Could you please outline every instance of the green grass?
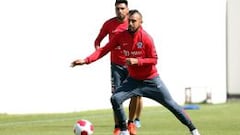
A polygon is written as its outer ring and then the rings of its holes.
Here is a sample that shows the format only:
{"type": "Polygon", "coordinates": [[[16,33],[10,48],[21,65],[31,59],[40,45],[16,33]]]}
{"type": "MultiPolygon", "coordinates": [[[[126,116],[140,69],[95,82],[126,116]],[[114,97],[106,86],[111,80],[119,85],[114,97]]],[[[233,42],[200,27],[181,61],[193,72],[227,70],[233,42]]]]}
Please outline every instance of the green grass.
{"type": "MultiPolygon", "coordinates": [[[[72,127],[75,121],[82,118],[90,120],[94,124],[95,130],[94,135],[112,135],[113,125],[112,110],[97,110],[93,111],[89,111],[69,113],[49,114],[16,115],[0,114],[0,135],[73,135],[72,127]]],[[[240,103],[239,99],[234,101],[231,101],[225,104],[212,105],[208,104],[200,104],[200,110],[186,110],[202,135],[240,135],[240,103]]],[[[142,127],[138,131],[138,135],[190,135],[187,128],[180,123],[170,112],[163,107],[159,106],[160,107],[144,107],[141,118],[142,123],[142,127]]]]}

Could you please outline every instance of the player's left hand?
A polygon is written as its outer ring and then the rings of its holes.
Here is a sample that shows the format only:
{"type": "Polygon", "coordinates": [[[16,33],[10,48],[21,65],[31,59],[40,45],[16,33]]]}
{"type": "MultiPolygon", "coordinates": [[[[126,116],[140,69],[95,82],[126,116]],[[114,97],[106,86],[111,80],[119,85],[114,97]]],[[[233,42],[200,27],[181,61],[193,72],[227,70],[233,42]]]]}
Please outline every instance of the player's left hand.
{"type": "Polygon", "coordinates": [[[138,64],[138,59],[136,58],[126,58],[126,64],[129,65],[134,65],[138,64]]]}
{"type": "Polygon", "coordinates": [[[81,59],[80,59],[73,61],[70,66],[73,67],[77,66],[78,65],[82,65],[86,64],[85,60],[81,59]]]}

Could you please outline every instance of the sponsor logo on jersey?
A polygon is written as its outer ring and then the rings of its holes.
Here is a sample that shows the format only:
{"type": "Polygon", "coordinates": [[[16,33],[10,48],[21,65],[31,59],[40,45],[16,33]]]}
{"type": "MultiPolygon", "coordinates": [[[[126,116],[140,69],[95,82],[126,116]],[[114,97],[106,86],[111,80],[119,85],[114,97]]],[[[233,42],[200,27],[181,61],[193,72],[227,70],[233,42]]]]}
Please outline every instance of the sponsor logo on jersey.
{"type": "Polygon", "coordinates": [[[142,42],[138,42],[137,44],[137,48],[141,49],[142,47],[143,49],[143,43],[142,42]]]}

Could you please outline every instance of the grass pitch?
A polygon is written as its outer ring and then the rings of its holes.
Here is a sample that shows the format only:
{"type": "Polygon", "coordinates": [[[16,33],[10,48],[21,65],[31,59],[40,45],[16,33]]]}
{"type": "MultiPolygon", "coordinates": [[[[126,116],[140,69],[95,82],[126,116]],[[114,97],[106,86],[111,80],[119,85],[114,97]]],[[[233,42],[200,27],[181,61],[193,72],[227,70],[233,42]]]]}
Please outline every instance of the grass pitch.
{"type": "MultiPolygon", "coordinates": [[[[0,135],[73,135],[73,124],[79,119],[87,119],[93,123],[95,128],[94,135],[112,135],[113,123],[112,110],[95,110],[93,111],[89,111],[69,113],[48,114],[16,115],[0,114],[0,135]]],[[[201,135],[240,135],[240,100],[234,100],[224,104],[213,105],[209,104],[199,104],[200,108],[199,110],[187,110],[188,113],[193,121],[200,131],[201,135]]],[[[138,129],[138,135],[190,135],[188,129],[184,126],[166,109],[163,107],[160,106],[156,107],[144,107],[141,118],[142,127],[138,129]]]]}

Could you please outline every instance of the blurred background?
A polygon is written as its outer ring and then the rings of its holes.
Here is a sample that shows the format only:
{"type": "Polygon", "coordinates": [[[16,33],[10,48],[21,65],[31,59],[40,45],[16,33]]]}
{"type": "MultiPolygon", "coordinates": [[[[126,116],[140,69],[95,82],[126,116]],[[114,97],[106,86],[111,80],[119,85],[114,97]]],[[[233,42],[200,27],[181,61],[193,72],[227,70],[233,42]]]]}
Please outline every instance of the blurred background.
{"type": "MultiPolygon", "coordinates": [[[[69,1],[65,0],[43,0],[39,1],[25,0],[10,0],[6,1],[0,1],[0,109],[0,113],[37,113],[70,112],[94,109],[111,108],[110,99],[111,94],[110,77],[110,70],[109,55],[92,64],[74,68],[70,68],[70,63],[74,60],[80,58],[84,58],[94,51],[94,41],[104,21],[115,16],[114,4],[116,0],[107,0],[101,1],[91,0],[85,1],[73,0],[69,1]]],[[[186,97],[190,95],[189,103],[200,103],[205,102],[213,104],[225,103],[231,97],[239,97],[240,93],[240,70],[240,62],[238,59],[240,55],[240,0],[153,0],[147,1],[129,0],[129,9],[138,9],[143,15],[143,26],[148,33],[153,37],[159,58],[157,67],[161,77],[167,86],[174,99],[180,104],[186,103],[186,97]]],[[[155,101],[144,99],[144,106],[149,106],[158,105],[155,101]]],[[[108,39],[104,39],[102,46],[106,43],[108,39]]]]}

